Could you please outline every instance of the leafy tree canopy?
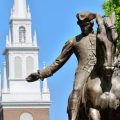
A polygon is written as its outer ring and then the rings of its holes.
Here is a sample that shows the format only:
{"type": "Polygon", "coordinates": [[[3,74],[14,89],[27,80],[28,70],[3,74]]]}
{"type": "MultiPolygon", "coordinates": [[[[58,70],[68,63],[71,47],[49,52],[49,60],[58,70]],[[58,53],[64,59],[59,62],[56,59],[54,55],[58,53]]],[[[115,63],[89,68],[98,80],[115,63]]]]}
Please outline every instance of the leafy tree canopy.
{"type": "Polygon", "coordinates": [[[117,31],[119,36],[117,42],[117,46],[119,50],[120,53],[120,0],[105,0],[104,4],[102,6],[105,12],[106,17],[107,16],[112,12],[114,11],[116,15],[116,25],[117,31]]]}

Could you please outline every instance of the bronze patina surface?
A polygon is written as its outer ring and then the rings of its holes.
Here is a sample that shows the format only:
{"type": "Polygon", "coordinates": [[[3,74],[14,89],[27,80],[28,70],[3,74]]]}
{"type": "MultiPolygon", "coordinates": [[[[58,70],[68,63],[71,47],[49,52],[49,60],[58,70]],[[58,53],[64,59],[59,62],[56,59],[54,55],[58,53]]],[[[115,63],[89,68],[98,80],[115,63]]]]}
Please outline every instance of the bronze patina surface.
{"type": "Polygon", "coordinates": [[[68,100],[68,116],[69,120],[119,120],[120,118],[120,112],[119,108],[120,104],[119,105],[120,95],[120,89],[119,72],[118,67],[119,69],[119,63],[118,54],[116,51],[116,40],[118,35],[116,31],[115,24],[115,13],[113,13],[109,16],[102,19],[102,17],[98,14],[93,13],[89,12],[81,12],[76,15],[77,19],[78,19],[77,23],[80,27],[82,32],[81,34],[74,37],[66,42],[63,48],[61,53],[55,61],[49,66],[42,70],[38,70],[35,74],[34,72],[25,79],[29,82],[37,81],[38,79],[45,80],[43,79],[52,75],[57,71],[65,64],[72,54],[76,54],[75,55],[78,61],[78,66],[75,75],[74,83],[72,92],[71,93],[68,100]],[[96,34],[93,30],[93,25],[94,25],[93,19],[96,19],[98,25],[98,29],[96,34]],[[113,117],[113,118],[109,117],[109,115],[113,117]]]}

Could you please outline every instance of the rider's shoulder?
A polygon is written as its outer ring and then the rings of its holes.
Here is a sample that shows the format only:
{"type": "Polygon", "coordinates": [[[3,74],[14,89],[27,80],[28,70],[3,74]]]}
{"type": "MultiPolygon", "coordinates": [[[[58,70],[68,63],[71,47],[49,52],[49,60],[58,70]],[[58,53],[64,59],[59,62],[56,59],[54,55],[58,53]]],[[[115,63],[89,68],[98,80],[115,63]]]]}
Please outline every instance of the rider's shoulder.
{"type": "Polygon", "coordinates": [[[75,41],[75,37],[70,39],[64,44],[69,45],[73,45],[75,41]]]}
{"type": "Polygon", "coordinates": [[[74,37],[69,39],[65,44],[68,45],[75,45],[73,44],[77,42],[77,39],[82,39],[83,35],[82,37],[82,34],[80,34],[74,37]]]}

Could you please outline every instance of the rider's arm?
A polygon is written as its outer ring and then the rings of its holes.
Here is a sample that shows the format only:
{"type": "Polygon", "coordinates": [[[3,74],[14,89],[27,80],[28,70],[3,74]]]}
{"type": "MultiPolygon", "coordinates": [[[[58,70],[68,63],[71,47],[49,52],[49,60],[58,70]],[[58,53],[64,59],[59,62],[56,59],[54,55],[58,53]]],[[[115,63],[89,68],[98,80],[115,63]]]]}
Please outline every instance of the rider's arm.
{"type": "Polygon", "coordinates": [[[50,76],[62,67],[70,57],[72,55],[73,51],[73,45],[74,39],[70,39],[72,40],[67,41],[63,48],[63,49],[61,53],[53,63],[49,66],[42,70],[38,71],[38,72],[42,78],[45,78],[50,76]]]}

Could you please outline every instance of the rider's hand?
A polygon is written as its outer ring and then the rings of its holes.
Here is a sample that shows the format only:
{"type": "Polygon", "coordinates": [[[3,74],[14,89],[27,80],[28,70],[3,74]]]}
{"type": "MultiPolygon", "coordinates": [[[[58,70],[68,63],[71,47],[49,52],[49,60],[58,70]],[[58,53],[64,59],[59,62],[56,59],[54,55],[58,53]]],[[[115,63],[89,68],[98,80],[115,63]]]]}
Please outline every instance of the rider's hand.
{"type": "Polygon", "coordinates": [[[27,82],[33,82],[39,80],[37,79],[41,79],[43,82],[44,77],[43,79],[39,73],[39,70],[38,72],[30,74],[26,79],[27,82]]]}

